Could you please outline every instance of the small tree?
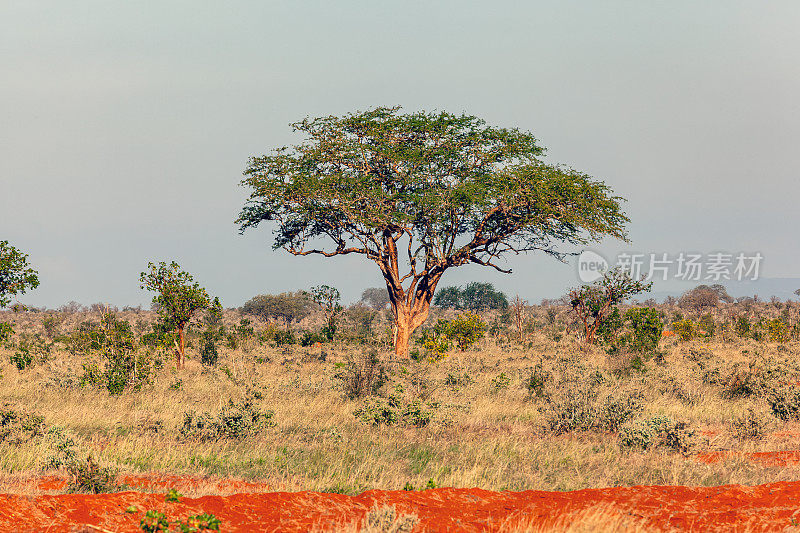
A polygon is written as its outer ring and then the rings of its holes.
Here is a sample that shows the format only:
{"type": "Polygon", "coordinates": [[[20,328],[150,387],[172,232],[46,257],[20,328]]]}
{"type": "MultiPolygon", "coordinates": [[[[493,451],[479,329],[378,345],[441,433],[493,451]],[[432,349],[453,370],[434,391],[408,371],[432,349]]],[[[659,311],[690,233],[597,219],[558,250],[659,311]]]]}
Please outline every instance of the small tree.
{"type": "Polygon", "coordinates": [[[288,330],[293,322],[301,320],[311,314],[314,306],[307,292],[303,291],[281,293],[277,295],[259,295],[252,298],[245,303],[242,309],[244,313],[260,317],[266,320],[282,320],[288,330]]]}
{"type": "Polygon", "coordinates": [[[211,302],[206,290],[193,280],[191,275],[181,270],[179,265],[174,261],[167,265],[164,261],[157,264],[148,263],[149,272],[142,272],[140,276],[141,288],[158,293],[153,298],[153,305],[157,312],[163,325],[169,330],[177,333],[179,339],[175,340],[177,367],[183,367],[185,360],[185,330],[197,312],[210,306],[211,302]]]}
{"type": "Polygon", "coordinates": [[[458,286],[449,286],[441,289],[437,292],[432,303],[440,308],[462,309],[461,290],[458,286]]]}
{"type": "Polygon", "coordinates": [[[362,293],[361,301],[375,310],[378,311],[385,309],[390,302],[388,294],[385,288],[375,287],[365,289],[362,293]]]}
{"type": "Polygon", "coordinates": [[[510,306],[511,308],[513,324],[516,330],[519,342],[522,342],[523,338],[523,329],[529,303],[525,300],[521,299],[518,294],[511,302],[510,306]]]}
{"type": "Polygon", "coordinates": [[[482,320],[479,315],[470,313],[462,313],[447,323],[445,330],[445,334],[449,339],[453,340],[462,352],[471,346],[483,336],[486,330],[486,325],[482,320]]]}
{"type": "Polygon", "coordinates": [[[461,298],[463,307],[474,312],[478,312],[492,310],[506,310],[509,304],[506,295],[502,292],[495,289],[492,283],[478,282],[471,282],[461,291],[461,298]]]}
{"type": "Polygon", "coordinates": [[[275,224],[275,247],[299,256],[317,254],[328,257],[358,253],[376,264],[385,281],[395,321],[395,355],[407,357],[410,334],[428,319],[432,297],[446,270],[472,263],[510,273],[500,262],[506,256],[537,250],[563,259],[562,245],[582,245],[610,235],[624,240],[627,218],[621,210],[620,201],[604,183],[566,167],[547,164],[541,158],[544,150],[532,134],[518,130],[491,127],[478,117],[443,112],[400,114],[398,108],[381,107],[361,113],[302,120],[292,126],[309,138],[292,148],[280,148],[270,155],[250,158],[243,182],[252,192],[237,221],[242,232],[267,220],[275,224]]]}
{"type": "Polygon", "coordinates": [[[311,294],[312,300],[322,308],[325,316],[325,326],[322,333],[331,341],[335,334],[337,326],[337,318],[343,309],[339,302],[341,298],[340,293],[336,288],[326,285],[322,285],[311,289],[311,294]]]}
{"type": "Polygon", "coordinates": [[[11,302],[12,296],[15,300],[18,295],[24,294],[29,289],[34,289],[39,286],[38,272],[29,266],[27,254],[24,254],[4,240],[0,242],[0,308],[6,307],[11,302]]]}
{"type": "Polygon", "coordinates": [[[570,302],[574,311],[584,330],[584,341],[593,345],[596,341],[596,334],[601,325],[617,305],[622,303],[633,295],[648,291],[652,286],[652,282],[648,283],[631,278],[629,274],[617,267],[605,273],[603,277],[593,284],[574,289],[569,292],[570,302]]]}

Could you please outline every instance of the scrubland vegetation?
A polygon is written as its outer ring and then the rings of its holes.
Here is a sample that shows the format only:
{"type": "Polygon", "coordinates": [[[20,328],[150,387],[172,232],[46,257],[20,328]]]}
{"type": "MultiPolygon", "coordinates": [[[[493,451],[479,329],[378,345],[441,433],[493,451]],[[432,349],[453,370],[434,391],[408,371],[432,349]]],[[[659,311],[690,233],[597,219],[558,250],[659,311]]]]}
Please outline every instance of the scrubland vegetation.
{"type": "Polygon", "coordinates": [[[60,310],[4,311],[0,321],[6,323],[0,350],[2,411],[0,415],[0,467],[7,478],[58,471],[72,476],[74,490],[112,490],[116,473],[153,471],[264,480],[273,490],[311,490],[352,493],[374,488],[415,490],[440,486],[556,490],[637,484],[684,485],[756,484],[798,478],[798,467],[769,467],[749,462],[739,452],[795,450],[800,446],[799,303],[710,297],[702,287],[677,301],[639,306],[619,305],[598,333],[598,344],[584,343],[583,328],[566,299],[530,306],[518,299],[474,310],[434,307],[430,318],[415,334],[408,359],[395,356],[390,311],[380,299],[343,308],[333,299],[306,299],[302,292],[259,296],[240,309],[211,308],[197,315],[185,331],[186,364],[178,369],[157,312],[127,308],[65,306],[60,310]],[[698,452],[730,451],[722,461],[710,465],[697,460],[698,452]],[[80,486],[88,468],[94,480],[107,478],[109,487],[80,486]]]}

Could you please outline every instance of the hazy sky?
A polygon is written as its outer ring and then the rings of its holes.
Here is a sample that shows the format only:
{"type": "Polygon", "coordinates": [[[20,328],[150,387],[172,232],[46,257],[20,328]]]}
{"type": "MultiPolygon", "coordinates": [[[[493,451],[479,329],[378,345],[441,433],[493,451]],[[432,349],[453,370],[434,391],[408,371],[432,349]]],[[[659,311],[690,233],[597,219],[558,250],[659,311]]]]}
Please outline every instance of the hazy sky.
{"type": "MultiPolygon", "coordinates": [[[[40,273],[41,287],[24,298],[25,303],[55,307],[70,300],[135,305],[151,298],[138,288],[138,275],[150,260],[175,260],[228,306],[238,306],[254,294],[304,288],[323,283],[339,286],[348,302],[357,298],[363,288],[382,284],[376,266],[357,258],[330,259],[298,258],[271,249],[271,231],[265,226],[240,237],[234,224],[247,192],[238,185],[248,157],[297,140],[287,124],[306,116],[340,114],[379,105],[474,114],[497,126],[514,126],[533,132],[548,149],[548,161],[567,164],[602,179],[627,200],[632,250],[659,252],[761,251],[764,276],[797,277],[800,258],[797,242],[800,147],[800,5],[797,1],[615,2],[347,2],[102,2],[0,2],[0,236],[26,252],[40,273]]],[[[444,285],[488,279],[507,292],[534,300],[559,296],[576,283],[575,267],[536,254],[510,258],[511,276],[476,267],[461,267],[446,274],[444,285]]],[[[608,242],[597,250],[610,253],[621,247],[608,242]]]]}

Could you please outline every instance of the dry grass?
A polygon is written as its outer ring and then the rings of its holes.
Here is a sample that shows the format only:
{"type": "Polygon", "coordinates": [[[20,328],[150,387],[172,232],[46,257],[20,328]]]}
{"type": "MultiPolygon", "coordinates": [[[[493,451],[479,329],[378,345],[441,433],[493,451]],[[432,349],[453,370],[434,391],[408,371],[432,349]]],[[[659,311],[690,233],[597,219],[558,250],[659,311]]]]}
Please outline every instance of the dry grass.
{"type": "MultiPolygon", "coordinates": [[[[731,483],[755,484],[799,478],[800,467],[770,468],[734,458],[710,466],[663,447],[642,451],[623,449],[615,433],[596,429],[576,430],[558,436],[547,430],[547,418],[556,406],[530,396],[523,385],[530,368],[542,362],[552,368],[551,392],[558,392],[554,380],[581,365],[604,374],[601,396],[624,390],[639,390],[644,394],[642,416],[666,415],[704,433],[697,449],[757,451],[800,449],[800,425],[776,421],[773,433],[762,439],[739,440],[728,425],[731,417],[745,415],[749,408],[765,410],[761,397],[724,398],[719,385],[705,382],[691,352],[704,354],[706,367],[748,361],[754,353],[789,360],[797,356],[798,343],[779,345],[736,340],[664,344],[665,364],[647,363],[646,372],[614,377],[604,350],[581,346],[573,336],[544,326],[530,336],[525,346],[484,340],[477,349],[451,355],[438,364],[392,361],[388,350],[380,354],[389,366],[391,380],[383,389],[385,396],[402,389],[404,397],[412,398],[421,380],[427,387],[422,397],[439,405],[427,427],[367,425],[352,414],[364,401],[347,399],[334,375],[347,354],[366,350],[354,345],[325,346],[326,361],[319,360],[319,348],[292,347],[289,351],[258,345],[248,352],[222,349],[218,365],[208,370],[192,359],[180,373],[165,364],[152,385],[141,391],[112,396],[101,390],[73,385],[86,359],[57,348],[50,360],[19,372],[8,360],[13,350],[0,348],[0,398],[12,406],[44,416],[46,426],[63,428],[75,440],[77,449],[127,473],[152,472],[260,480],[275,490],[309,490],[356,493],[369,488],[400,489],[409,483],[419,490],[432,480],[439,486],[476,487],[498,490],[562,490],[621,485],[715,485],[731,483]],[[262,392],[258,407],[275,411],[276,426],[242,440],[197,441],[184,438],[179,432],[185,411],[216,413],[231,399],[240,399],[248,389],[262,392]],[[496,388],[495,380],[501,373],[510,379],[507,388],[496,388]],[[448,384],[451,375],[471,378],[463,384],[448,384]]],[[[44,468],[53,445],[42,438],[19,444],[0,442],[0,472],[34,474],[44,468]]],[[[17,331],[43,332],[34,314],[20,315],[17,331]]],[[[133,322],[153,318],[145,312],[121,315],[133,322]]],[[[60,327],[63,333],[75,325],[66,320],[60,327]]],[[[235,323],[239,317],[228,315],[226,321],[235,323]]],[[[199,495],[213,489],[198,487],[199,495]]]]}

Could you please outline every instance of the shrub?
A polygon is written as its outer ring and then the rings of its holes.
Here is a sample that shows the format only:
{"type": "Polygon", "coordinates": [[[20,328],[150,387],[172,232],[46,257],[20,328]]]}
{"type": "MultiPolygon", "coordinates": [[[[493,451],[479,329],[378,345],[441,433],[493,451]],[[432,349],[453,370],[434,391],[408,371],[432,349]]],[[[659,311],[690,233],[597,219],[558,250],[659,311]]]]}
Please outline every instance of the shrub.
{"type": "Polygon", "coordinates": [[[200,342],[200,348],[201,364],[208,366],[212,366],[216,364],[219,358],[216,339],[217,337],[216,331],[209,329],[202,332],[200,342]]]}
{"type": "Polygon", "coordinates": [[[110,394],[119,395],[127,389],[139,390],[151,380],[153,370],[151,358],[147,353],[138,351],[130,324],[126,321],[117,319],[113,313],[104,313],[98,325],[91,324],[82,328],[78,335],[83,338],[81,350],[101,356],[100,362],[84,363],[84,374],[81,379],[81,385],[92,385],[106,388],[110,394]]]}
{"type": "Polygon", "coordinates": [[[740,439],[760,439],[767,433],[773,424],[773,420],[766,414],[757,411],[749,407],[747,413],[733,419],[729,422],[729,426],[733,434],[740,439]]]}
{"type": "Polygon", "coordinates": [[[619,436],[622,446],[626,447],[646,449],[656,446],[666,447],[682,452],[686,452],[694,446],[694,431],[688,428],[685,422],[674,422],[668,417],[659,415],[646,420],[632,420],[621,426],[619,436]]]}
{"type": "Polygon", "coordinates": [[[597,420],[595,424],[598,428],[612,431],[616,431],[625,423],[631,419],[643,409],[642,399],[644,395],[639,391],[623,391],[611,395],[605,398],[598,409],[597,420]]]}
{"type": "Polygon", "coordinates": [[[709,312],[701,316],[697,324],[697,333],[702,336],[706,338],[710,338],[715,334],[716,328],[716,324],[713,317],[709,312]]]}
{"type": "Polygon", "coordinates": [[[42,470],[58,469],[66,465],[74,463],[77,457],[76,442],[66,430],[60,427],[54,426],[47,429],[44,435],[44,441],[46,446],[49,451],[49,455],[43,460],[42,470]]]}
{"type": "Polygon", "coordinates": [[[552,374],[544,369],[541,363],[529,369],[527,378],[524,381],[524,385],[530,397],[537,397],[541,398],[546,395],[545,386],[552,378],[552,374]]]}
{"type": "Polygon", "coordinates": [[[144,515],[140,521],[140,529],[145,532],[150,533],[165,532],[172,531],[184,533],[194,533],[202,531],[220,531],[221,522],[215,515],[206,513],[190,516],[184,521],[180,520],[170,521],[168,517],[163,513],[153,510],[148,510],[144,515]],[[170,528],[174,525],[174,529],[170,528]]]}
{"type": "Polygon", "coordinates": [[[345,363],[335,363],[336,372],[333,377],[340,382],[345,394],[348,398],[353,399],[368,395],[374,394],[386,383],[388,376],[386,367],[379,357],[376,349],[357,355],[347,354],[345,363]]]}
{"type": "Polygon", "coordinates": [[[766,321],[766,330],[770,341],[775,342],[787,342],[790,337],[790,331],[786,323],[780,319],[774,319],[766,321]]]}
{"type": "Polygon", "coordinates": [[[5,442],[16,445],[30,440],[43,434],[44,428],[44,418],[39,415],[18,410],[6,403],[0,410],[0,442],[5,442]]]}
{"type": "Polygon", "coordinates": [[[672,323],[672,329],[676,335],[678,335],[682,341],[691,341],[697,336],[697,332],[695,328],[694,324],[691,320],[687,319],[682,319],[672,323]]]}
{"type": "Polygon", "coordinates": [[[11,337],[14,333],[14,329],[12,324],[4,322],[0,322],[0,345],[6,345],[10,341],[11,337]]]}
{"type": "Polygon", "coordinates": [[[289,330],[276,330],[273,336],[273,340],[276,346],[278,347],[297,344],[297,340],[293,333],[289,330]]]}
{"type": "Polygon", "coordinates": [[[261,398],[261,394],[248,391],[238,403],[231,400],[215,415],[205,414],[197,415],[192,412],[185,412],[183,425],[179,432],[185,437],[200,440],[216,440],[221,438],[240,439],[256,434],[264,429],[275,425],[273,411],[262,411],[255,405],[255,401],[261,398]]]}
{"type": "Polygon", "coordinates": [[[425,407],[420,400],[416,399],[410,402],[405,402],[398,396],[394,395],[387,398],[377,398],[365,401],[363,405],[353,412],[354,416],[366,423],[373,425],[385,425],[389,426],[397,424],[416,427],[425,427],[431,422],[433,415],[432,410],[438,408],[438,404],[428,403],[425,407]]]}
{"type": "Polygon", "coordinates": [[[588,430],[596,427],[598,410],[596,403],[599,395],[599,385],[604,382],[603,376],[598,372],[584,372],[580,369],[575,369],[572,375],[563,376],[559,381],[553,384],[553,392],[545,397],[546,405],[539,409],[543,411],[548,429],[556,434],[561,434],[576,430],[588,430]]]}
{"type": "Polygon", "coordinates": [[[445,335],[450,339],[454,341],[461,351],[464,351],[480,339],[484,334],[486,330],[486,325],[478,315],[470,313],[462,313],[448,323],[445,328],[445,335]]]}
{"type": "Polygon", "coordinates": [[[16,352],[10,355],[9,359],[20,371],[36,363],[42,363],[49,359],[54,343],[45,341],[39,334],[29,335],[23,334],[16,352]]]}
{"type": "Polygon", "coordinates": [[[626,337],[626,345],[632,350],[636,352],[651,352],[656,349],[663,330],[663,324],[657,310],[653,308],[646,307],[644,308],[635,308],[627,310],[623,317],[624,323],[629,327],[630,332],[626,337]]]}
{"type": "Polygon", "coordinates": [[[501,390],[508,389],[511,379],[503,372],[491,380],[493,392],[497,393],[501,390]]]}
{"type": "Polygon", "coordinates": [[[101,467],[89,456],[85,462],[73,462],[67,466],[67,471],[71,478],[67,488],[67,492],[74,493],[81,493],[98,494],[112,492],[116,491],[120,488],[116,482],[117,481],[118,471],[110,467],[101,467]]]}
{"type": "Polygon", "coordinates": [[[794,420],[800,420],[800,388],[792,386],[782,385],[777,387],[772,388],[766,393],[765,397],[774,415],[778,418],[785,421],[794,420]]]}
{"type": "Polygon", "coordinates": [[[734,330],[738,337],[745,338],[750,336],[751,326],[749,319],[745,316],[738,316],[735,322],[734,330]]]}

